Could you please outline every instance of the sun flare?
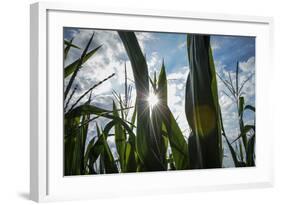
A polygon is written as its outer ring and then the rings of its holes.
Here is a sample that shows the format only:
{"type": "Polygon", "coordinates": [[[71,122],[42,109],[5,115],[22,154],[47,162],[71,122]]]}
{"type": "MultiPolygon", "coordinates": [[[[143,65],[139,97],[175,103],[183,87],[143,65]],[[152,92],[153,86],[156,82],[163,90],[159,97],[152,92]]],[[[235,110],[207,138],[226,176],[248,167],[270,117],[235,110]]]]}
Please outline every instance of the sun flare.
{"type": "Polygon", "coordinates": [[[150,108],[152,108],[157,105],[159,101],[158,96],[154,93],[150,93],[147,99],[147,100],[149,104],[150,108]]]}

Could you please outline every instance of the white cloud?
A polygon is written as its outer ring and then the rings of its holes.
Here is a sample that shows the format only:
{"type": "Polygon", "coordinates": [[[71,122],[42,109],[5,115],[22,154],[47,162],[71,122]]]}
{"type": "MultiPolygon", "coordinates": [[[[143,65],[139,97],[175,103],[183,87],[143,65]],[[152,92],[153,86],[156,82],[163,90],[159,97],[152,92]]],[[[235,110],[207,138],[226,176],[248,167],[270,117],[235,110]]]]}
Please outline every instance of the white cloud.
{"type": "Polygon", "coordinates": [[[211,39],[211,47],[213,51],[216,50],[220,49],[221,48],[221,44],[220,41],[214,40],[212,37],[211,39]]]}
{"type": "Polygon", "coordinates": [[[154,37],[153,33],[145,32],[135,32],[137,38],[140,46],[144,54],[146,53],[146,47],[147,43],[149,43],[151,41],[156,40],[155,35],[154,37]]]}
{"type": "Polygon", "coordinates": [[[177,121],[183,133],[186,137],[188,137],[190,132],[188,123],[186,118],[185,111],[185,92],[186,80],[188,75],[189,69],[189,68],[185,66],[175,69],[173,73],[169,73],[167,74],[168,84],[168,105],[177,121]]]}
{"type": "Polygon", "coordinates": [[[250,57],[247,61],[241,62],[240,61],[239,65],[242,71],[247,72],[252,72],[255,67],[255,57],[253,56],[254,57],[250,57]]]}
{"type": "Polygon", "coordinates": [[[184,42],[179,43],[177,47],[178,49],[182,49],[186,48],[186,41],[182,41],[184,42]]]}
{"type": "Polygon", "coordinates": [[[154,75],[154,72],[159,72],[161,67],[162,60],[160,56],[159,56],[157,52],[152,52],[151,56],[148,56],[147,59],[147,64],[149,72],[149,75],[152,76],[154,75]]]}
{"type": "Polygon", "coordinates": [[[167,78],[170,80],[181,80],[185,79],[186,81],[187,75],[187,69],[188,71],[187,67],[183,67],[182,69],[182,73],[181,71],[177,72],[175,72],[168,74],[167,78]]]}

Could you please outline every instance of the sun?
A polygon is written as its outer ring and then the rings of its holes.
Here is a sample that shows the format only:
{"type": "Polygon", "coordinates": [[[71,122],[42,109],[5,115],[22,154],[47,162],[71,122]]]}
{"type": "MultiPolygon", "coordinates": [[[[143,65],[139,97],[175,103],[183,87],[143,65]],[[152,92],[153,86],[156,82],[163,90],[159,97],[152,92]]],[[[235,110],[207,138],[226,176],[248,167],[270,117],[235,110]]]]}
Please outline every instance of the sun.
{"type": "Polygon", "coordinates": [[[158,97],[155,93],[151,92],[148,97],[147,100],[149,104],[149,107],[152,108],[157,105],[159,101],[158,97]]]}

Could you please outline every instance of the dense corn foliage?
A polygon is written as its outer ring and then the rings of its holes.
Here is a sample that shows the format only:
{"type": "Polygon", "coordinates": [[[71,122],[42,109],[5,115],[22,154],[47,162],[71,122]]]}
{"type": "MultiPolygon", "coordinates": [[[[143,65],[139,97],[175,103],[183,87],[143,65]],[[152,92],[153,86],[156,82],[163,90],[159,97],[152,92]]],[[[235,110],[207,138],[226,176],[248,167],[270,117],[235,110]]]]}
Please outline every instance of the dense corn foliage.
{"type": "Polygon", "coordinates": [[[133,172],[218,168],[222,167],[224,145],[222,141],[225,140],[236,167],[247,166],[255,166],[255,125],[244,125],[243,114],[246,109],[255,112],[254,106],[245,105],[242,89],[247,80],[238,86],[239,67],[237,62],[236,85],[229,81],[218,76],[229,90],[229,96],[234,99],[237,109],[240,132],[236,140],[230,142],[225,132],[218,97],[217,78],[210,42],[210,35],[187,35],[187,53],[186,60],[189,64],[190,71],[186,78],[185,103],[186,116],[191,132],[187,141],[168,105],[168,87],[165,64],[163,59],[159,74],[155,73],[153,77],[149,76],[147,63],[134,32],[124,31],[117,31],[131,64],[134,80],[134,87],[136,91],[136,99],[131,99],[132,86],[128,86],[127,69],[125,64],[124,98],[113,89],[112,96],[112,109],[103,109],[94,105],[92,101],[92,94],[97,86],[103,86],[104,81],[110,81],[115,74],[113,73],[101,81],[96,83],[74,100],[73,97],[77,89],[76,77],[79,72],[83,72],[83,66],[89,59],[94,58],[101,46],[88,50],[94,39],[94,32],[83,49],[73,44],[73,39],[64,41],[64,60],[68,59],[69,49],[78,49],[82,50],[80,58],[64,67],[64,77],[68,82],[64,90],[64,175],[78,175],[133,172]],[[151,92],[158,97],[157,106],[150,107],[147,100],[151,92]],[[108,137],[113,137],[118,156],[114,156],[108,142],[108,137]],[[94,124],[95,136],[89,136],[89,127],[90,123],[94,124]],[[106,124],[99,124],[96,120],[102,118],[108,119],[106,124]],[[239,145],[239,150],[235,149],[233,145],[239,145]]]}

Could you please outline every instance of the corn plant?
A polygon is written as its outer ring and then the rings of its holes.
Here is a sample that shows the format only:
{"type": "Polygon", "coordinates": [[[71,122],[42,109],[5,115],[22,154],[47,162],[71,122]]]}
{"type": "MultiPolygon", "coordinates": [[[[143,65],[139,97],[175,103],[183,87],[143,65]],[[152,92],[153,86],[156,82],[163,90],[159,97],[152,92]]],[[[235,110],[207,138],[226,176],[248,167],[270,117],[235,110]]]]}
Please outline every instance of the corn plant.
{"type": "MultiPolygon", "coordinates": [[[[90,105],[91,99],[91,93],[87,102],[77,107],[78,104],[87,94],[92,92],[93,89],[99,86],[104,82],[114,76],[114,74],[111,75],[94,85],[80,96],[71,106],[68,110],[69,105],[76,90],[77,86],[74,87],[70,95],[69,94],[78,73],[82,68],[83,64],[99,50],[100,46],[88,52],[91,43],[94,36],[94,33],[93,33],[81,55],[81,57],[73,62],[64,68],[64,76],[66,79],[69,75],[69,81],[64,92],[65,105],[64,108],[65,113],[64,114],[64,175],[77,175],[86,174],[87,170],[85,165],[85,161],[87,161],[87,157],[85,160],[86,138],[87,138],[89,122],[99,117],[104,115],[108,115],[110,111],[101,109],[97,107],[90,105]],[[89,119],[92,114],[97,116],[93,119],[89,119]],[[68,95],[70,97],[67,99],[68,95]]],[[[72,43],[73,39],[69,41],[65,40],[64,59],[66,59],[70,48],[81,49],[72,43]]],[[[108,148],[107,142],[103,140],[104,148],[108,148]]],[[[107,136],[103,133],[102,134],[101,139],[106,139],[107,136]]],[[[107,158],[111,159],[106,154],[107,158]]]]}
{"type": "MultiPolygon", "coordinates": [[[[136,152],[135,143],[135,137],[127,134],[129,133],[125,130],[119,122],[115,126],[114,132],[115,142],[118,154],[119,159],[118,159],[120,166],[120,171],[124,173],[125,172],[137,172],[137,165],[138,157],[136,152]]],[[[120,112],[118,111],[114,101],[113,102],[113,106],[114,114],[117,118],[120,116],[122,120],[128,122],[128,114],[130,110],[131,105],[131,101],[132,85],[128,85],[128,82],[126,65],[125,63],[125,77],[124,90],[125,96],[123,100],[120,93],[118,93],[113,89],[113,95],[116,101],[120,108],[120,112]]],[[[130,122],[130,127],[133,132],[135,127],[134,125],[135,121],[136,113],[134,108],[133,114],[130,122]]]]}
{"type": "Polygon", "coordinates": [[[94,32],[91,36],[83,50],[73,43],[74,39],[64,40],[64,60],[66,60],[70,49],[77,49],[82,50],[81,57],[64,67],[64,78],[68,80],[64,92],[64,175],[104,174],[152,171],[181,170],[203,168],[222,168],[223,151],[222,136],[224,137],[231,153],[235,166],[255,166],[255,153],[254,149],[255,133],[249,138],[245,137],[247,133],[255,131],[255,125],[244,125],[243,116],[245,110],[255,111],[254,107],[245,104],[242,96],[244,83],[238,86],[238,67],[235,86],[228,81],[221,78],[230,90],[230,95],[236,93],[231,97],[236,99],[240,130],[239,136],[232,143],[228,139],[223,124],[218,97],[216,74],[210,43],[210,36],[190,34],[187,38],[188,59],[190,71],[186,81],[185,104],[186,117],[191,130],[190,137],[186,140],[168,105],[168,87],[165,64],[163,59],[159,74],[155,72],[153,77],[149,76],[147,63],[134,32],[126,31],[117,31],[131,64],[134,79],[132,84],[128,84],[127,68],[125,63],[124,70],[125,79],[124,84],[124,95],[112,89],[112,108],[104,109],[94,105],[92,101],[96,88],[114,77],[115,73],[92,85],[74,100],[78,86],[77,77],[79,72],[83,72],[83,65],[95,55],[102,46],[89,50],[91,44],[94,38],[94,32]],[[150,106],[148,100],[151,94],[159,99],[155,106],[150,106]],[[113,153],[108,141],[112,137],[117,153],[113,153]],[[89,124],[94,125],[94,136],[89,136],[89,124]],[[132,99],[132,92],[133,86],[136,91],[136,99],[132,99]],[[237,146],[240,152],[234,149],[233,143],[240,142],[237,146]],[[102,124],[97,121],[101,118],[105,118],[106,122],[102,124]],[[245,151],[243,153],[241,140],[245,151]]]}
{"type": "Polygon", "coordinates": [[[119,31],[119,35],[123,43],[129,57],[132,66],[134,77],[136,92],[137,95],[136,100],[137,126],[137,131],[136,147],[141,163],[138,169],[140,170],[153,171],[157,171],[162,169],[162,165],[161,165],[159,160],[159,156],[156,155],[155,151],[150,148],[152,141],[150,137],[150,123],[149,125],[150,114],[149,105],[147,99],[149,95],[149,84],[148,71],[146,61],[144,56],[142,53],[136,37],[133,32],[123,32],[119,31]]]}
{"type": "MultiPolygon", "coordinates": [[[[153,91],[159,100],[158,104],[152,108],[151,122],[152,128],[152,134],[151,136],[155,139],[158,135],[159,140],[162,140],[163,145],[162,150],[162,157],[166,170],[169,163],[169,165],[171,170],[175,169],[180,170],[189,168],[188,146],[181,130],[179,127],[177,122],[170,110],[168,106],[167,80],[166,75],[164,60],[163,61],[159,75],[158,80],[156,80],[156,74],[154,74],[154,81],[150,80],[153,90],[153,91]],[[173,153],[170,153],[168,157],[167,149],[169,145],[170,147],[173,153]]],[[[161,151],[161,147],[157,148],[161,151]]]]}
{"type": "Polygon", "coordinates": [[[239,154],[235,151],[231,151],[232,156],[234,163],[236,167],[255,166],[255,125],[245,124],[243,119],[245,110],[249,110],[255,113],[255,107],[251,105],[245,105],[245,102],[243,89],[247,82],[252,78],[253,74],[250,74],[243,82],[239,83],[239,61],[236,65],[235,80],[234,80],[228,71],[228,79],[224,78],[218,74],[217,75],[222,82],[225,86],[227,88],[228,92],[223,91],[225,95],[229,97],[235,104],[237,109],[237,119],[238,119],[240,134],[239,132],[238,137],[232,142],[230,144],[227,138],[225,132],[224,133],[225,138],[227,139],[227,143],[230,149],[230,150],[234,150],[231,144],[238,142],[239,148],[239,154]],[[251,134],[248,140],[247,135],[251,134]],[[242,140],[243,146],[242,148],[241,140],[242,140]]]}
{"type": "Polygon", "coordinates": [[[186,83],[185,108],[187,119],[192,131],[188,140],[190,160],[190,164],[191,168],[218,168],[222,166],[222,151],[220,115],[218,99],[217,86],[215,70],[210,43],[210,36],[206,35],[198,35],[192,34],[187,37],[188,58],[190,71],[186,83]]]}
{"type": "MultiPolygon", "coordinates": [[[[141,50],[134,32],[129,32],[119,31],[118,33],[123,43],[130,60],[132,66],[137,96],[136,101],[137,128],[136,149],[141,163],[137,171],[158,171],[167,169],[166,161],[165,157],[166,155],[165,151],[166,149],[164,133],[166,133],[170,143],[176,168],[179,169],[187,169],[189,165],[188,156],[188,149],[187,144],[176,121],[167,105],[167,82],[164,64],[163,65],[159,76],[157,92],[159,95],[159,106],[160,112],[156,110],[152,110],[152,120],[150,117],[149,105],[147,99],[149,95],[149,79],[147,65],[145,58],[141,50]]],[[[154,88],[156,87],[156,83],[154,83],[154,88]]]]}

